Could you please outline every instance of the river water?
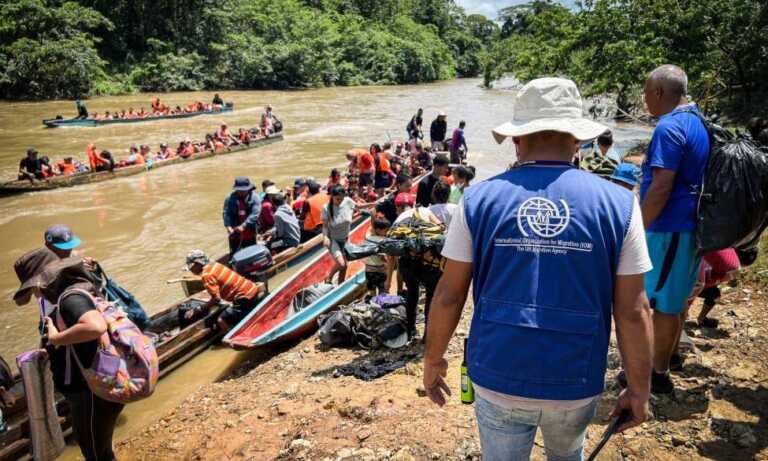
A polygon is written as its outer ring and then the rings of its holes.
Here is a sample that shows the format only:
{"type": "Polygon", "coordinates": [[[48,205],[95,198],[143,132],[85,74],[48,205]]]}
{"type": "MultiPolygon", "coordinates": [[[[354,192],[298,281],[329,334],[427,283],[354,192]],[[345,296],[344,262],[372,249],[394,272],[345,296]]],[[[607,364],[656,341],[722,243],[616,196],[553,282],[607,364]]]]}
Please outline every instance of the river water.
{"type": "MultiPolygon", "coordinates": [[[[496,145],[489,130],[511,118],[514,91],[503,83],[493,90],[482,89],[480,79],[462,79],[426,85],[335,88],[291,92],[262,91],[222,92],[224,100],[235,102],[235,111],[224,115],[201,116],[189,119],[87,128],[44,129],[40,120],[61,114],[67,117],[75,113],[72,101],[55,101],[34,103],[0,102],[0,178],[14,179],[19,160],[29,146],[56,160],[66,153],[85,159],[83,152],[89,141],[123,158],[130,144],[147,143],[155,149],[162,140],[172,146],[187,136],[198,139],[224,121],[232,128],[255,126],[265,104],[272,104],[276,113],[285,123],[285,141],[253,151],[178,165],[127,178],[67,189],[33,193],[0,199],[0,354],[8,360],[37,343],[36,326],[38,315],[34,306],[16,307],[11,297],[18,284],[12,265],[19,256],[43,243],[43,231],[53,223],[69,224],[82,241],[85,253],[98,259],[111,276],[136,296],[150,313],[180,298],[180,287],[165,282],[179,276],[186,252],[197,247],[215,255],[226,251],[226,235],[221,222],[221,206],[235,176],[248,175],[257,185],[266,177],[285,187],[299,176],[326,177],[331,168],[344,166],[346,149],[403,137],[406,123],[418,107],[424,107],[425,131],[439,110],[447,111],[450,132],[462,118],[466,120],[470,163],[477,167],[479,179],[501,172],[514,159],[511,144],[496,145]]],[[[98,98],[86,102],[91,112],[150,105],[151,93],[98,98]]],[[[608,124],[614,127],[618,150],[624,149],[649,136],[645,126],[608,124]]],[[[163,102],[172,105],[213,98],[211,92],[191,92],[162,95],[163,102]]]]}

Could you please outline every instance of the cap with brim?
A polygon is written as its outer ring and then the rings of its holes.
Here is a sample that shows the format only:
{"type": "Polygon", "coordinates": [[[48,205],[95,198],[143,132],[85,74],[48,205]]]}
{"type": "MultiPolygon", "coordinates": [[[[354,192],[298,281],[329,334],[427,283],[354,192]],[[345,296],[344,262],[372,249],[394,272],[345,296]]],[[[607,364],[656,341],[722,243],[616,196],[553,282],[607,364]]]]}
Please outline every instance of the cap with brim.
{"type": "Polygon", "coordinates": [[[632,164],[627,163],[623,163],[618,166],[614,171],[610,177],[611,181],[612,180],[618,181],[633,187],[637,185],[640,172],[639,168],[632,164]]]}
{"type": "Polygon", "coordinates": [[[440,111],[438,115],[438,116],[442,117],[446,117],[447,116],[446,112],[442,111],[440,111]]]}
{"type": "Polygon", "coordinates": [[[194,250],[187,254],[185,265],[184,265],[182,270],[189,271],[194,264],[199,264],[204,266],[210,262],[210,261],[206,254],[201,250],[194,250]]]}
{"type": "Polygon", "coordinates": [[[553,131],[572,134],[578,140],[594,139],[607,130],[606,126],[583,117],[583,103],[576,84],[571,80],[559,78],[542,78],[531,81],[520,90],[514,102],[514,115],[512,120],[501,125],[491,131],[497,143],[501,144],[506,138],[525,136],[544,131],[553,131]]]}
{"type": "Polygon", "coordinates": [[[60,259],[52,251],[47,248],[43,247],[31,251],[25,254],[14,263],[14,269],[21,284],[19,288],[14,294],[13,298],[17,305],[24,305],[29,303],[31,295],[31,288],[41,285],[41,275],[46,266],[60,259]]]}
{"type": "Polygon", "coordinates": [[[236,177],[233,187],[233,190],[238,191],[244,191],[246,192],[252,190],[254,186],[248,177],[236,177]]]}
{"type": "Polygon", "coordinates": [[[81,244],[81,240],[75,235],[69,227],[65,225],[58,224],[49,227],[44,234],[44,238],[46,243],[58,249],[65,250],[70,250],[76,248],[81,244]]]}

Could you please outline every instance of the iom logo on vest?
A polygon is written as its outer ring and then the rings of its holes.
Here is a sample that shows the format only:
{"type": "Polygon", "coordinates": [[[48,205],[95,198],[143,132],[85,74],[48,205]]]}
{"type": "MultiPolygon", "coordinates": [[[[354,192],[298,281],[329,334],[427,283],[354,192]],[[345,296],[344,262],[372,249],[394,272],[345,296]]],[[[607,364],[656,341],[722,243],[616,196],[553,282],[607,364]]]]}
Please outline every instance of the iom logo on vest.
{"type": "Polygon", "coordinates": [[[593,248],[592,242],[586,241],[575,241],[557,237],[568,229],[572,217],[570,208],[565,200],[560,199],[556,202],[543,197],[531,197],[523,202],[517,210],[517,227],[522,237],[495,238],[494,243],[496,247],[514,247],[517,251],[558,255],[565,255],[570,251],[591,252],[593,248]]]}
{"type": "Polygon", "coordinates": [[[563,200],[559,200],[560,208],[553,202],[545,198],[539,197],[532,197],[525,201],[518,210],[517,217],[518,228],[524,236],[530,237],[529,230],[540,237],[545,238],[552,238],[562,233],[567,227],[570,221],[570,211],[567,203],[563,200]]]}

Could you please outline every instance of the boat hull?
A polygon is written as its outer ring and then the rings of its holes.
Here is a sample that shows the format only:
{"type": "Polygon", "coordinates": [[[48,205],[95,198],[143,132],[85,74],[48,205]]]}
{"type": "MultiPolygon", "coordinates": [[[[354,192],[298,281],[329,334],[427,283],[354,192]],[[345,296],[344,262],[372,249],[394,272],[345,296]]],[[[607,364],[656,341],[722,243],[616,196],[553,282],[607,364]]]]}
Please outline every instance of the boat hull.
{"type": "Polygon", "coordinates": [[[219,111],[206,111],[181,114],[177,115],[159,116],[128,119],[96,120],[94,119],[47,119],[43,120],[43,124],[48,128],[65,127],[95,127],[105,125],[124,124],[150,122],[157,121],[182,119],[194,117],[202,115],[215,115],[234,111],[233,106],[223,106],[219,111]]]}
{"type": "MultiPolygon", "coordinates": [[[[298,338],[312,331],[317,327],[316,322],[317,317],[355,294],[364,284],[364,261],[352,261],[348,263],[345,282],[338,286],[315,302],[290,317],[292,300],[299,291],[314,284],[324,282],[331,274],[335,265],[333,257],[327,249],[323,248],[322,252],[297,273],[272,292],[242,321],[225,336],[223,342],[237,349],[250,349],[281,341],[298,338]]],[[[359,243],[363,241],[371,223],[370,219],[366,219],[350,233],[350,242],[359,243]]]]}
{"type": "Polygon", "coordinates": [[[48,180],[32,182],[24,180],[12,181],[0,184],[0,196],[14,195],[29,192],[48,190],[101,182],[140,174],[152,170],[182,163],[248,151],[283,140],[283,134],[279,134],[253,141],[250,145],[235,146],[231,149],[218,152],[208,151],[195,154],[191,158],[184,159],[179,157],[154,163],[151,169],[145,165],[124,167],[109,171],[75,174],[68,176],[58,176],[48,180]]]}

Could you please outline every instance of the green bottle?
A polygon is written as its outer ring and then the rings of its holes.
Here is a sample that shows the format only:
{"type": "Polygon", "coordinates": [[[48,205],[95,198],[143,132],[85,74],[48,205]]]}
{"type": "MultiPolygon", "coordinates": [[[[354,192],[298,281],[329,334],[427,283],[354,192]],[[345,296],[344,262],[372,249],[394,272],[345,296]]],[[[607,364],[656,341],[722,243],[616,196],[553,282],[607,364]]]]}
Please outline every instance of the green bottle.
{"type": "Polygon", "coordinates": [[[460,374],[461,376],[461,387],[460,392],[461,396],[461,400],[463,404],[470,404],[474,403],[475,399],[473,386],[469,375],[467,369],[466,358],[467,344],[467,340],[465,337],[464,342],[463,360],[461,364],[460,374]]]}

